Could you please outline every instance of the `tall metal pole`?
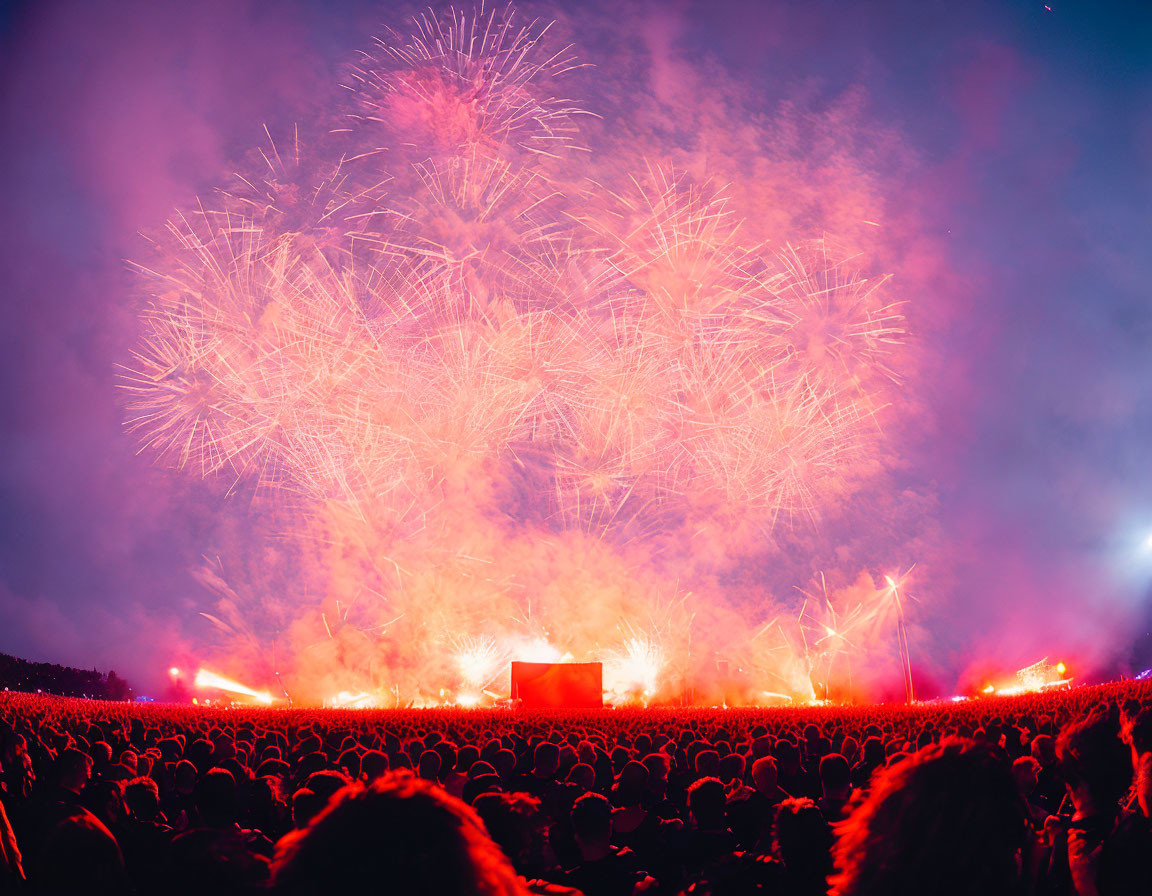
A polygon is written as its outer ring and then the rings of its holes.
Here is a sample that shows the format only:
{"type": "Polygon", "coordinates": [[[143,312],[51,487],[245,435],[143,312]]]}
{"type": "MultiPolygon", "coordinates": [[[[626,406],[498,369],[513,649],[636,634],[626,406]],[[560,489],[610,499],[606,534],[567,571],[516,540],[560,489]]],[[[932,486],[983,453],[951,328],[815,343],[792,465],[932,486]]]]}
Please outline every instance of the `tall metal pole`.
{"type": "Polygon", "coordinates": [[[914,702],[914,690],[911,670],[909,649],[904,616],[897,585],[893,582],[892,587],[897,610],[897,629],[899,648],[904,672],[906,688],[906,696],[908,703],[914,702]]]}

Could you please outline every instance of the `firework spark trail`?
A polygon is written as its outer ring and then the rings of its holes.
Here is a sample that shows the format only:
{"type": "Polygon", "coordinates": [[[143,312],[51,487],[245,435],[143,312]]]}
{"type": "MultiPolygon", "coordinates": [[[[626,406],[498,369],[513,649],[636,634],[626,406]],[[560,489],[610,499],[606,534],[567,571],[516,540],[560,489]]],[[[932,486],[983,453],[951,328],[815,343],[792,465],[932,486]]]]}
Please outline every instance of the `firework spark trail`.
{"type": "MultiPolygon", "coordinates": [[[[579,629],[579,613],[622,637],[604,648],[623,691],[658,692],[670,669],[692,666],[690,637],[671,638],[622,612],[637,596],[618,584],[585,582],[579,559],[640,583],[654,574],[623,561],[634,550],[652,550],[663,531],[738,518],[765,533],[814,524],[830,501],[850,489],[853,465],[880,438],[875,413],[893,382],[904,323],[898,306],[884,297],[885,278],[865,279],[849,256],[824,240],[793,244],[777,254],[746,241],[721,188],[653,162],[618,190],[587,182],[576,196],[561,195],[547,167],[575,137],[572,102],[547,97],[542,85],[577,65],[569,51],[546,48],[548,27],[482,7],[474,14],[421,15],[410,38],[389,38],[356,69],[354,115],[365,125],[427,124],[418,158],[407,162],[363,126],[336,135],[323,151],[271,138],[213,207],[177,215],[157,244],[157,261],[140,268],[151,289],[140,344],[124,372],[129,427],[157,459],[208,476],[227,471],[234,489],[251,480],[275,505],[282,494],[304,499],[299,540],[316,544],[319,591],[338,614],[301,609],[292,634],[317,659],[349,672],[330,693],[397,688],[396,665],[435,665],[434,648],[458,657],[455,677],[475,692],[492,684],[490,669],[550,642],[545,627],[579,629]],[[535,598],[538,611],[513,624],[483,610],[535,598]],[[547,584],[532,584],[508,557],[549,567],[547,584]],[[382,601],[356,603],[362,588],[374,587],[382,601]]],[[[765,653],[788,653],[756,668],[791,687],[812,649],[803,611],[797,629],[765,653]]],[[[844,650],[848,631],[883,616],[877,606],[830,623],[844,650]]],[[[566,653],[588,654],[593,639],[565,639],[566,653]]]]}
{"type": "Polygon", "coordinates": [[[807,662],[816,677],[815,683],[822,685],[823,695],[826,699],[831,689],[831,681],[838,671],[845,674],[851,689],[851,655],[861,650],[856,640],[856,630],[861,621],[862,607],[858,604],[846,613],[838,611],[828,592],[825,574],[821,572],[818,578],[819,588],[812,591],[797,589],[805,598],[796,624],[804,634],[804,642],[808,650],[807,662]],[[837,662],[843,658],[843,669],[837,662]]]}
{"type": "Polygon", "coordinates": [[[257,691],[251,688],[205,669],[199,669],[194,680],[194,687],[198,689],[219,690],[226,693],[249,697],[264,705],[273,703],[273,697],[267,692],[257,691]]]}
{"type": "Polygon", "coordinates": [[[249,220],[263,229],[281,234],[302,234],[322,246],[338,246],[345,237],[344,222],[370,219],[385,214],[383,203],[390,178],[377,164],[385,151],[381,148],[364,148],[352,157],[342,154],[333,162],[322,149],[310,147],[307,139],[302,140],[297,124],[290,136],[279,145],[265,124],[267,144],[256,149],[256,161],[251,172],[235,172],[233,184],[217,190],[225,208],[241,219],[249,220]]]}
{"type": "Polygon", "coordinates": [[[772,285],[776,303],[761,319],[769,320],[782,309],[788,317],[786,339],[792,352],[804,368],[840,386],[858,384],[870,374],[898,381],[900,376],[888,366],[888,357],[904,340],[904,322],[899,303],[884,301],[881,292],[888,278],[865,279],[849,267],[853,259],[823,239],[788,247],[777,257],[782,270],[772,285]]]}
{"type": "Polygon", "coordinates": [[[761,278],[757,276],[758,247],[747,247],[740,238],[740,223],[732,218],[723,190],[711,184],[695,185],[683,174],[650,163],[642,178],[632,178],[626,190],[607,194],[614,201],[607,214],[581,217],[580,221],[614,250],[609,261],[621,276],[638,287],[651,311],[652,322],[668,329],[672,335],[685,336],[714,321],[711,316],[738,307],[761,289],[761,278]]]}
{"type": "Polygon", "coordinates": [[[558,228],[545,212],[548,204],[558,194],[550,190],[536,171],[527,171],[497,158],[474,151],[439,162],[431,160],[412,165],[418,181],[409,195],[391,210],[392,221],[377,213],[370,216],[371,223],[387,225],[381,235],[365,225],[360,239],[378,244],[383,253],[395,255],[405,261],[420,260],[420,268],[431,280],[446,278],[459,296],[470,302],[463,312],[483,315],[494,295],[524,293],[515,287],[526,275],[521,269],[537,245],[545,241],[558,228]]]}

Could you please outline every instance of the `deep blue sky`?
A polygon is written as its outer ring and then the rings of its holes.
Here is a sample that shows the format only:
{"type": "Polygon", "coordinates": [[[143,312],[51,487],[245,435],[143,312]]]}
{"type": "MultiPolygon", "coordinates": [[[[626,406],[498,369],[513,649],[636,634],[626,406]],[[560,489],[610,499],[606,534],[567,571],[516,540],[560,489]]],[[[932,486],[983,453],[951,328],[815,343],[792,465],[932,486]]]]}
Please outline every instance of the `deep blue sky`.
{"type": "MultiPolygon", "coordinates": [[[[949,555],[947,580],[920,613],[930,648],[943,652],[937,673],[960,675],[981,648],[1024,663],[1077,627],[1100,627],[1097,660],[1125,656],[1147,607],[1152,560],[1139,546],[1152,529],[1152,12],[1151,4],[1034,2],[718,3],[565,6],[563,32],[615,87],[607,109],[620,106],[619,46],[662,48],[675,66],[701,59],[725,73],[748,113],[769,115],[797,95],[814,107],[854,91],[864,98],[860,122],[897,140],[910,166],[900,173],[878,159],[878,186],[916,218],[939,270],[915,282],[927,290],[919,335],[926,360],[918,395],[927,412],[910,436],[904,480],[934,498],[930,524],[949,555]]],[[[117,670],[145,682],[168,665],[169,644],[196,645],[206,596],[190,574],[208,545],[221,542],[220,500],[212,490],[153,466],[123,433],[114,377],[135,336],[133,283],[122,260],[139,254],[137,235],[213,184],[258,136],[259,122],[289,122],[331,102],[333,73],[379,21],[400,18],[385,5],[288,2],[37,2],[5,6],[0,14],[0,284],[0,652],[117,670]]]]}

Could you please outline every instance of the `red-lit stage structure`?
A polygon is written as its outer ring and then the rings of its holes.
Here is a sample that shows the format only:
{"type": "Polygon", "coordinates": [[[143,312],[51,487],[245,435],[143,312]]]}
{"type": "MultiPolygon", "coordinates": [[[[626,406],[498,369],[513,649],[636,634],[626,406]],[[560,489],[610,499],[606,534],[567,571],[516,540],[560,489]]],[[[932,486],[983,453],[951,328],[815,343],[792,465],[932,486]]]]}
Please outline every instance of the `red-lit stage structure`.
{"type": "Polygon", "coordinates": [[[511,665],[511,698],[520,701],[523,707],[533,709],[561,708],[566,709],[600,708],[603,704],[603,664],[598,662],[586,663],[546,663],[513,661],[511,665]]]}

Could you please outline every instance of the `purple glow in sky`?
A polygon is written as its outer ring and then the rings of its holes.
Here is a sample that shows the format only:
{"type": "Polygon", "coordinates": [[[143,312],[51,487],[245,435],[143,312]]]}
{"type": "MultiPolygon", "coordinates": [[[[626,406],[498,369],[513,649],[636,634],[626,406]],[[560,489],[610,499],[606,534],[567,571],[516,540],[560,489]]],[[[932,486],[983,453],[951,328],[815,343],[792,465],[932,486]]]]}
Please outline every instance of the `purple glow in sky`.
{"type": "MultiPolygon", "coordinates": [[[[876,269],[893,272],[912,338],[907,392],[888,425],[879,478],[814,530],[761,552],[745,550],[722,574],[724,591],[751,613],[763,593],[789,599],[821,569],[847,589],[862,569],[878,573],[917,564],[912,651],[927,688],[947,691],[980,668],[1014,669],[1047,654],[1076,657],[1082,669],[1122,670],[1148,624],[1152,559],[1141,548],[1152,527],[1152,482],[1145,447],[1152,438],[1152,317],[1148,285],[1152,280],[1152,13],[1121,4],[883,3],[659,3],[522,5],[521,13],[557,19],[556,33],[594,67],[577,73],[570,89],[601,118],[580,122],[599,158],[669,158],[685,169],[740,183],[739,210],[768,232],[867,240],[876,269]]],[[[242,568],[277,562],[249,533],[270,525],[260,505],[226,498],[225,489],[157,466],[123,430],[125,400],[115,376],[138,339],[141,286],[124,261],[144,255],[141,234],[223,183],[269,130],[285,134],[294,121],[340,121],[344,67],[384,21],[400,26],[410,12],[377,4],[265,3],[36,3],[10,5],[0,12],[0,280],[5,308],[0,367],[0,652],[116,671],[147,689],[163,679],[171,662],[204,654],[216,635],[201,615],[217,601],[197,574],[208,556],[242,568]]]]}

